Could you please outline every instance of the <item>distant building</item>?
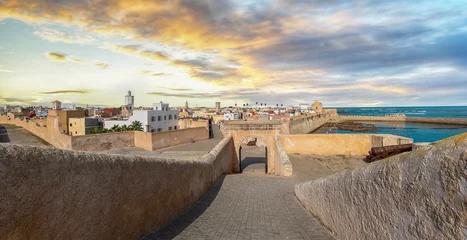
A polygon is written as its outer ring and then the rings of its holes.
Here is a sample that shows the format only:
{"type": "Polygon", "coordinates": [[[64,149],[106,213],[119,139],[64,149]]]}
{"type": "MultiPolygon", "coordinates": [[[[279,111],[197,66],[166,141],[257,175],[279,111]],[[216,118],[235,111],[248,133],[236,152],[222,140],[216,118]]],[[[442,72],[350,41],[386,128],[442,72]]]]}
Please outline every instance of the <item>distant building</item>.
{"type": "Polygon", "coordinates": [[[99,127],[98,119],[96,118],[70,118],[69,121],[69,135],[76,136],[78,136],[90,134],[90,131],[97,127],[99,127]]]}
{"type": "Polygon", "coordinates": [[[132,114],[134,109],[134,96],[131,95],[131,91],[129,89],[128,93],[129,94],[125,96],[125,106],[124,104],[121,108],[121,116],[125,118],[129,118],[132,114]]]}
{"type": "Polygon", "coordinates": [[[185,109],[189,109],[188,101],[186,101],[185,105],[185,109]]]}
{"type": "Polygon", "coordinates": [[[169,104],[160,102],[153,104],[153,110],[134,110],[132,115],[129,119],[125,120],[106,120],[104,123],[104,128],[111,128],[115,125],[131,125],[133,121],[139,121],[142,123],[144,132],[160,132],[164,131],[177,130],[178,126],[179,112],[178,110],[169,110],[169,104]]]}
{"type": "Polygon", "coordinates": [[[107,117],[116,116],[120,114],[121,112],[119,108],[105,108],[103,111],[103,115],[107,117]]]}
{"type": "Polygon", "coordinates": [[[56,100],[52,102],[52,109],[55,110],[60,110],[61,108],[61,102],[57,100],[56,100]]]}
{"type": "Polygon", "coordinates": [[[69,129],[70,125],[69,120],[71,118],[82,118],[87,117],[87,111],[85,110],[49,110],[48,112],[48,116],[55,117],[56,121],[53,126],[58,128],[60,132],[67,134],[69,134],[69,129]]]}
{"type": "Polygon", "coordinates": [[[224,120],[238,120],[242,119],[241,113],[237,112],[233,112],[231,113],[224,113],[224,120]]]}
{"type": "Polygon", "coordinates": [[[322,112],[323,108],[322,103],[316,100],[315,100],[313,104],[312,103],[312,108],[314,111],[319,113],[322,112]]]}

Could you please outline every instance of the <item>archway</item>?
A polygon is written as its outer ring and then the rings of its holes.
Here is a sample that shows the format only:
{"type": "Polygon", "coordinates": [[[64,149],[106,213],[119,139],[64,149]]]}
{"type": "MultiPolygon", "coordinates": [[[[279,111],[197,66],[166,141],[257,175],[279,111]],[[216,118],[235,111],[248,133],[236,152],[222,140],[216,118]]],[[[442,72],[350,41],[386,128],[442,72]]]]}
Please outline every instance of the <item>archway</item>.
{"type": "Polygon", "coordinates": [[[265,173],[269,173],[268,166],[268,161],[270,157],[270,148],[268,143],[263,137],[257,136],[245,136],[237,141],[238,165],[238,169],[240,173],[245,172],[265,173]]]}

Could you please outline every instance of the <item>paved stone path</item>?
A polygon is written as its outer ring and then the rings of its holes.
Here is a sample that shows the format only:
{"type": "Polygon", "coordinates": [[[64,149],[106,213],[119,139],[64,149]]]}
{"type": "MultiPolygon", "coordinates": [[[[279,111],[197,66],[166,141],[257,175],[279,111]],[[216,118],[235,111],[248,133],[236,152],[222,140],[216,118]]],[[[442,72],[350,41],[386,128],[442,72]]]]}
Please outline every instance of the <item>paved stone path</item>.
{"type": "Polygon", "coordinates": [[[294,195],[294,179],[260,174],[233,174],[221,177],[214,186],[200,201],[172,223],[158,231],[144,237],[145,240],[154,239],[283,239],[333,239],[328,230],[322,226],[319,222],[302,207],[294,195]]]}

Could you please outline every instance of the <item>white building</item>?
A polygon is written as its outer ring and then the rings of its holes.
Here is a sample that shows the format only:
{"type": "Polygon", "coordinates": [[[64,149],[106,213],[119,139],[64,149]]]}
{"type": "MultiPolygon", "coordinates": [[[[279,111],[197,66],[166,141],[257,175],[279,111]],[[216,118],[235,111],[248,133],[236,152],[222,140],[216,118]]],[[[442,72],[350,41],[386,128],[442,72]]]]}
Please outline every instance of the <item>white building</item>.
{"type": "Polygon", "coordinates": [[[160,102],[153,104],[153,110],[134,110],[132,115],[129,119],[125,120],[106,120],[104,123],[104,128],[111,128],[115,125],[131,125],[133,121],[140,121],[142,124],[144,132],[160,132],[164,131],[177,130],[178,128],[179,110],[169,110],[169,104],[160,102]]]}
{"type": "Polygon", "coordinates": [[[129,94],[125,96],[125,105],[129,106],[130,105],[131,105],[133,109],[134,105],[134,96],[131,95],[131,91],[129,89],[128,93],[129,94]]]}
{"type": "Polygon", "coordinates": [[[230,113],[224,113],[224,120],[240,120],[241,118],[241,113],[236,112],[232,112],[230,113]]]}

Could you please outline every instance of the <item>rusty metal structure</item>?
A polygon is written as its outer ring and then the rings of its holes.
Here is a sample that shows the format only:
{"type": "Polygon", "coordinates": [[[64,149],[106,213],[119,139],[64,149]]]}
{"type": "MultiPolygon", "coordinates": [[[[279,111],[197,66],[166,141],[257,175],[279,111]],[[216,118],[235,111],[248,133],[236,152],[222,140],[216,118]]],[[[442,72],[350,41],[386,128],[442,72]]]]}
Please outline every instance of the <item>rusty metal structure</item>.
{"type": "Polygon", "coordinates": [[[412,151],[412,144],[404,144],[400,145],[395,145],[379,147],[375,147],[371,148],[371,150],[365,160],[367,162],[373,162],[379,160],[398,154],[405,152],[412,151]]]}

